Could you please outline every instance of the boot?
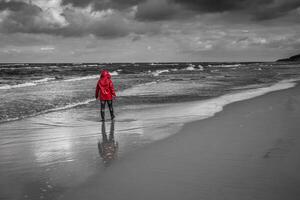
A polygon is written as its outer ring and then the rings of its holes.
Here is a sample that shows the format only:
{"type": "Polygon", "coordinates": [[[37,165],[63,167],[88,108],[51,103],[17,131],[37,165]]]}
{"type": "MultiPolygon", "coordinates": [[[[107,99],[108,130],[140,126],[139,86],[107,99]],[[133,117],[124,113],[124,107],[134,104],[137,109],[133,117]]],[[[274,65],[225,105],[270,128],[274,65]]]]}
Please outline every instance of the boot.
{"type": "Polygon", "coordinates": [[[110,111],[111,119],[112,121],[115,117],[114,112],[112,107],[110,110],[109,108],[110,111]]]}
{"type": "Polygon", "coordinates": [[[101,117],[102,121],[105,121],[105,112],[103,111],[101,111],[101,117]]]}

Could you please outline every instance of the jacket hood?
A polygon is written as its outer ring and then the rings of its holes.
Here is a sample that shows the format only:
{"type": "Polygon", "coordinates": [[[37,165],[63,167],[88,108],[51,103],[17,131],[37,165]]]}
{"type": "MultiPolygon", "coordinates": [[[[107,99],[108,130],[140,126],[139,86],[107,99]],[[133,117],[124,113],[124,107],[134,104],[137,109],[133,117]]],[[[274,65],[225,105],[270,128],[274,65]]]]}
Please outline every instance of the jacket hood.
{"type": "Polygon", "coordinates": [[[99,78],[103,79],[107,78],[110,79],[111,77],[110,73],[106,70],[102,70],[101,73],[101,77],[99,78]]]}

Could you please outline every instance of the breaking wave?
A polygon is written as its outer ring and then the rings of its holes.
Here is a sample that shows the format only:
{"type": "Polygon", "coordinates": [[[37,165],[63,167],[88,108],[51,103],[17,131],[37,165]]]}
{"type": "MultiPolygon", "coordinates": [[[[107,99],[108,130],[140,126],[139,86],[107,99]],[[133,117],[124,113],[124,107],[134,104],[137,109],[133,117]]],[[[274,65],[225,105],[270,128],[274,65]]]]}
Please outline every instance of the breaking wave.
{"type": "Polygon", "coordinates": [[[6,85],[0,86],[0,89],[5,90],[17,88],[32,86],[36,86],[35,85],[51,81],[56,80],[56,78],[45,78],[41,79],[32,81],[19,84],[13,85],[6,85]]]}

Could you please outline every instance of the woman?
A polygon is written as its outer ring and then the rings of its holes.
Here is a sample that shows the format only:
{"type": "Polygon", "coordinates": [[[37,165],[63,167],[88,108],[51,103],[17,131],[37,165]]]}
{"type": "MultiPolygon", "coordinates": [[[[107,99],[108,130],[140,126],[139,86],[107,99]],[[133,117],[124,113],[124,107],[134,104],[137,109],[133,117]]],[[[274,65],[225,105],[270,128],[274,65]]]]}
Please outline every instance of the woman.
{"type": "Polygon", "coordinates": [[[113,84],[111,80],[111,76],[107,70],[102,70],[100,78],[97,83],[95,94],[95,98],[100,100],[101,104],[101,115],[102,121],[105,121],[105,104],[107,103],[108,105],[112,121],[115,117],[114,114],[112,101],[116,96],[113,84]]]}

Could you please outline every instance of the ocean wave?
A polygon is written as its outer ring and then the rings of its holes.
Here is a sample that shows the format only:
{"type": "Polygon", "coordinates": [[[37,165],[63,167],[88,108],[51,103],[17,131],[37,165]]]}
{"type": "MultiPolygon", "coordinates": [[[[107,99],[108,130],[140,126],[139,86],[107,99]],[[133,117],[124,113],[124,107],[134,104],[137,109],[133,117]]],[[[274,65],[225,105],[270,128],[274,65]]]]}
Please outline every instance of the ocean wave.
{"type": "Polygon", "coordinates": [[[196,65],[191,64],[187,67],[183,69],[189,71],[191,71],[200,70],[198,71],[203,71],[204,69],[205,68],[201,65],[196,66],[196,65]]]}
{"type": "Polygon", "coordinates": [[[43,111],[43,113],[52,112],[62,110],[73,108],[84,105],[86,105],[94,101],[97,101],[94,98],[92,99],[88,99],[84,101],[78,102],[73,103],[65,105],[65,106],[58,107],[43,111]]]}
{"type": "Polygon", "coordinates": [[[78,81],[90,79],[95,79],[100,77],[100,75],[91,75],[87,76],[79,77],[68,79],[62,80],[66,82],[78,81]]]}
{"type": "Polygon", "coordinates": [[[170,66],[179,65],[181,64],[175,63],[151,63],[148,65],[153,66],[170,66]]]}
{"type": "Polygon", "coordinates": [[[170,80],[171,81],[154,81],[146,83],[136,85],[119,92],[118,95],[123,97],[127,96],[134,97],[143,97],[148,96],[149,98],[154,97],[158,102],[160,98],[164,99],[171,96],[177,96],[181,99],[185,99],[186,96],[189,95],[197,97],[198,96],[197,92],[205,88],[210,88],[214,87],[213,85],[207,82],[208,83],[200,83],[196,84],[190,80],[178,79],[174,81],[170,80]]]}
{"type": "Polygon", "coordinates": [[[153,76],[159,76],[160,74],[169,72],[169,70],[167,69],[163,69],[165,70],[157,70],[153,72],[152,73],[153,76]]]}
{"type": "Polygon", "coordinates": [[[122,91],[119,91],[118,94],[119,97],[130,96],[139,96],[144,94],[148,92],[149,93],[153,90],[153,87],[151,87],[155,85],[159,82],[153,81],[151,82],[149,82],[141,84],[136,85],[133,87],[126,89],[122,91]],[[150,89],[151,91],[149,91],[150,89]]]}
{"type": "Polygon", "coordinates": [[[34,66],[24,67],[1,67],[0,65],[0,71],[3,70],[28,70],[39,69],[39,70],[43,68],[41,67],[34,66]]]}
{"type": "Polygon", "coordinates": [[[266,87],[271,84],[251,84],[249,85],[241,86],[237,86],[230,89],[235,90],[242,90],[251,89],[255,89],[259,88],[266,87]]]}
{"type": "MultiPolygon", "coordinates": [[[[64,78],[59,76],[53,77],[49,77],[41,79],[31,81],[14,85],[9,85],[7,84],[0,86],[0,90],[7,90],[17,88],[28,87],[32,86],[36,86],[36,85],[51,81],[55,82],[57,81],[61,81],[68,82],[85,80],[90,79],[95,79],[100,77],[100,75],[88,75],[90,76],[77,77],[63,80],[63,79],[64,78]],[[62,80],[60,80],[61,78],[62,80]]],[[[117,70],[110,73],[113,76],[117,76],[121,70],[117,70]]]]}
{"type": "Polygon", "coordinates": [[[37,85],[38,84],[44,83],[50,81],[56,80],[56,78],[42,78],[44,79],[40,79],[32,81],[19,84],[13,85],[6,85],[0,86],[0,89],[5,90],[17,88],[19,88],[33,86],[37,85]]]}
{"type": "Polygon", "coordinates": [[[222,64],[220,65],[208,65],[208,67],[216,67],[229,68],[233,68],[240,67],[243,65],[241,64],[222,64]]]}
{"type": "Polygon", "coordinates": [[[110,73],[111,75],[112,76],[116,76],[120,74],[117,72],[120,72],[123,70],[116,70],[118,71],[114,71],[110,73]]]}
{"type": "MultiPolygon", "coordinates": [[[[100,75],[87,75],[89,76],[77,77],[69,79],[68,79],[62,80],[66,82],[78,81],[91,79],[95,79],[100,77],[100,75]]],[[[115,76],[119,75],[118,71],[112,71],[114,72],[110,72],[111,76],[115,76]]]]}

